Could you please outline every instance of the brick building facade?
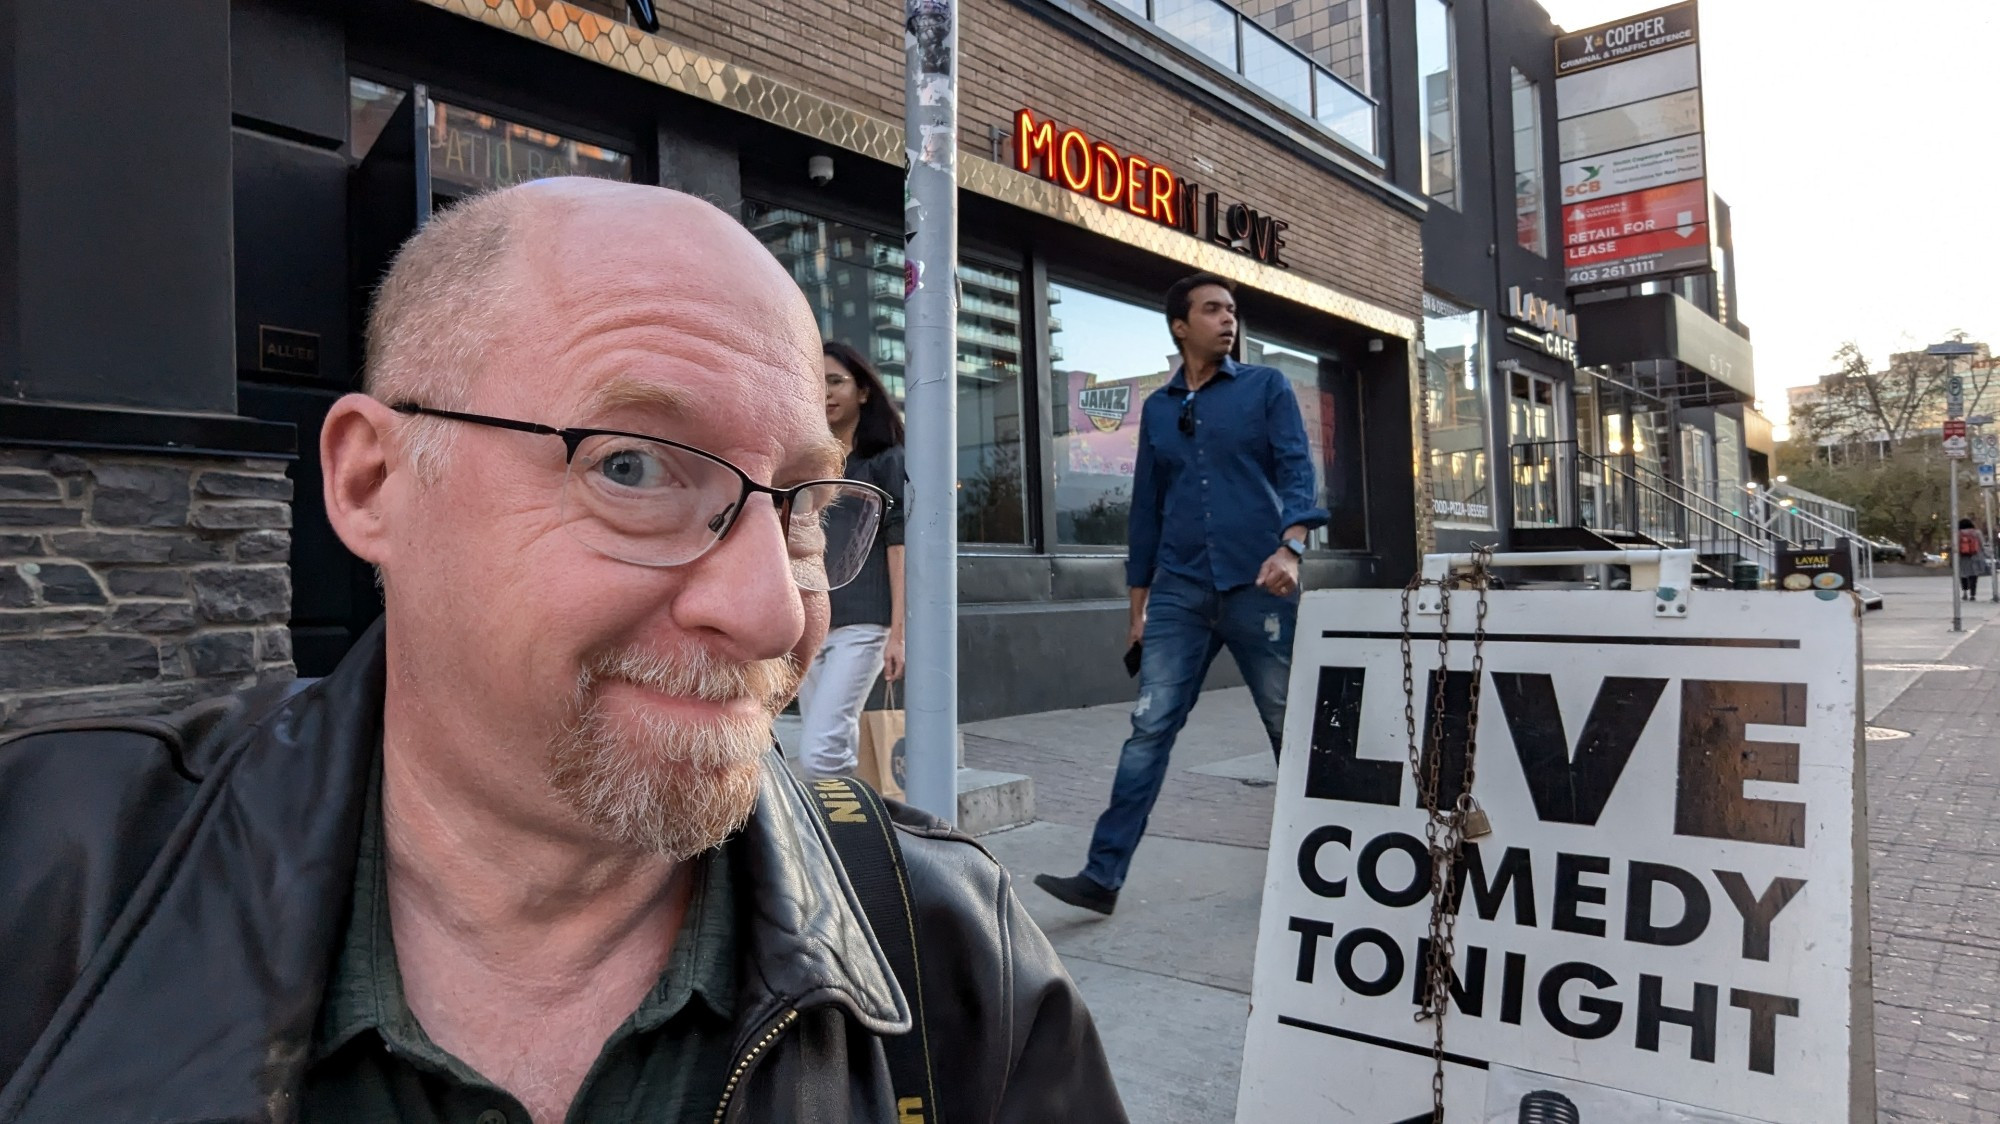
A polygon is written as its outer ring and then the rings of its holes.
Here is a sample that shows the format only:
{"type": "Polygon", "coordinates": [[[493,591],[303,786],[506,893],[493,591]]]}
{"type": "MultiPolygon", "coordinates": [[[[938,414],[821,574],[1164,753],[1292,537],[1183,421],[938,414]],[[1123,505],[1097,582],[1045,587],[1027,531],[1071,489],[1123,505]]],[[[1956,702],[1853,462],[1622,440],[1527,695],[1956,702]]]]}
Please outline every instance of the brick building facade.
{"type": "MultiPolygon", "coordinates": [[[[116,188],[27,174],[14,217],[64,212],[133,232],[194,208],[175,244],[151,247],[153,275],[191,278],[168,293],[128,284],[139,323],[179,323],[184,345],[150,382],[135,369],[119,394],[95,396],[87,347],[0,393],[0,445],[27,495],[5,500],[0,614],[36,614],[34,642],[86,652],[61,685],[0,658],[0,722],[59,715],[65,691],[73,710],[140,709],[268,675],[325,673],[380,608],[370,574],[335,541],[320,509],[316,430],[330,402],[358,384],[359,326],[387,254],[433,210],[471,192],[564,171],[655,182],[697,193],[738,215],[798,278],[826,333],[856,343],[901,387],[902,6],[839,0],[805,9],[768,0],[710,0],[659,7],[660,31],[641,31],[617,0],[196,0],[35,34],[54,67],[20,75],[13,114],[107,172],[106,144],[134,146],[175,170],[162,190],[134,207],[116,188]],[[132,530],[95,512],[128,461],[157,471],[132,530]],[[30,100],[81,80],[99,82],[109,121],[30,100]],[[121,410],[131,441],[97,441],[75,406],[121,410]],[[109,545],[134,535],[184,542],[131,560],[109,545]],[[32,416],[71,418],[62,442],[38,441],[32,416]],[[59,602],[72,580],[103,598],[89,613],[59,602]],[[271,460],[296,448],[288,510],[271,460]],[[262,590],[240,607],[217,600],[216,582],[262,590]],[[256,495],[212,491],[252,475],[266,481],[256,495]],[[807,177],[809,158],[832,157],[830,183],[807,177]],[[216,431],[190,442],[190,415],[216,431]]],[[[1284,368],[1305,407],[1334,523],[1306,561],[1309,585],[1400,584],[1411,570],[1430,507],[1416,495],[1413,342],[1422,313],[1422,200],[1396,185],[1388,13],[1402,0],[1210,8],[1197,23],[1146,0],[962,0],[961,17],[961,638],[967,718],[1112,700],[1131,690],[1117,662],[1123,631],[1123,492],[1142,394],[1171,374],[1158,296],[1177,276],[1207,268],[1239,282],[1247,358],[1284,368]],[[1018,169],[1011,125],[1023,108],[1142,159],[1283,226],[1282,264],[1157,223],[1018,169]]],[[[54,259],[0,253],[0,270],[20,289],[54,259]]],[[[12,305],[16,339],[36,339],[33,300],[12,305]]],[[[94,269],[119,269],[110,246],[81,246],[94,269]]],[[[0,142],[42,160],[24,125],[0,142]]],[[[137,330],[121,362],[136,368],[145,336],[137,330]]],[[[58,326],[80,334],[90,319],[78,310],[58,326]]]]}

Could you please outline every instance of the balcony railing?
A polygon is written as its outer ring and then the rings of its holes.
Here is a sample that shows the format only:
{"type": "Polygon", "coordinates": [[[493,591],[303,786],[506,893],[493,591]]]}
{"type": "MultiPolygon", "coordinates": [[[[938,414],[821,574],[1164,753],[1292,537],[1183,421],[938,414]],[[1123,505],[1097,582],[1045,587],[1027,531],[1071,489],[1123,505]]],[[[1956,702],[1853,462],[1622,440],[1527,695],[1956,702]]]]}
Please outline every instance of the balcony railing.
{"type": "Polygon", "coordinates": [[[1225,70],[1238,75],[1268,97],[1327,129],[1347,144],[1377,159],[1381,156],[1376,101],[1222,0],[1110,0],[1114,5],[1138,15],[1225,70]]]}

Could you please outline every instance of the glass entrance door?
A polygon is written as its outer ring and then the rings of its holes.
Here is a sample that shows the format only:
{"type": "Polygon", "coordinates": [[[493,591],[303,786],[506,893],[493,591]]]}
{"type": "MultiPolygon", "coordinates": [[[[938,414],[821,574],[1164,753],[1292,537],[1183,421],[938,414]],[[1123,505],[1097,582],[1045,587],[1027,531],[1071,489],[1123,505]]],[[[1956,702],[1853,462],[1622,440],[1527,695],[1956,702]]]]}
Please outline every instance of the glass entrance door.
{"type": "Polygon", "coordinates": [[[1567,445],[1560,437],[1564,429],[1559,407],[1563,397],[1562,386],[1553,378],[1516,369],[1509,376],[1509,426],[1514,455],[1513,489],[1516,525],[1555,526],[1567,521],[1567,482],[1572,464],[1567,445]]]}

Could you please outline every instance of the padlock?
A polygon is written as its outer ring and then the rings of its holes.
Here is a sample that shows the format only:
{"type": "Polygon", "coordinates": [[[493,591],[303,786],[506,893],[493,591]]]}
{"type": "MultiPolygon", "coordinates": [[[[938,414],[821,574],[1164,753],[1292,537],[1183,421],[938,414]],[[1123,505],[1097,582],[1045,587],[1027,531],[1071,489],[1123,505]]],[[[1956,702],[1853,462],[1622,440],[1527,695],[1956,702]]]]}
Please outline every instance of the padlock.
{"type": "Polygon", "coordinates": [[[1468,802],[1468,807],[1464,813],[1460,837],[1465,840],[1475,840],[1491,834],[1492,828],[1488,815],[1477,802],[1468,802]]]}

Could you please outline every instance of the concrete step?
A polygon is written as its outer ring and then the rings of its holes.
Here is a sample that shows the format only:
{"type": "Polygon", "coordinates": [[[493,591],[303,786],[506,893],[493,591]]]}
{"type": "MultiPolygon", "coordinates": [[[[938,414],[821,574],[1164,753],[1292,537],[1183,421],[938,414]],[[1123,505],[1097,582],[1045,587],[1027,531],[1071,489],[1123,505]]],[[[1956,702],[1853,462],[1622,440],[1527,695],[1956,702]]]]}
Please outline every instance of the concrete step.
{"type": "Polygon", "coordinates": [[[959,768],[958,773],[958,828],[967,834],[976,836],[1033,822],[1035,815],[1034,787],[1032,778],[1025,775],[966,768],[959,768]]]}
{"type": "MultiPolygon", "coordinates": [[[[967,768],[963,767],[964,744],[962,733],[958,745],[958,813],[956,826],[965,833],[976,836],[1032,822],[1035,817],[1033,780],[1025,775],[967,768]]],[[[780,715],[776,723],[776,733],[784,748],[787,764],[798,771],[799,722],[795,714],[780,715]]]]}

